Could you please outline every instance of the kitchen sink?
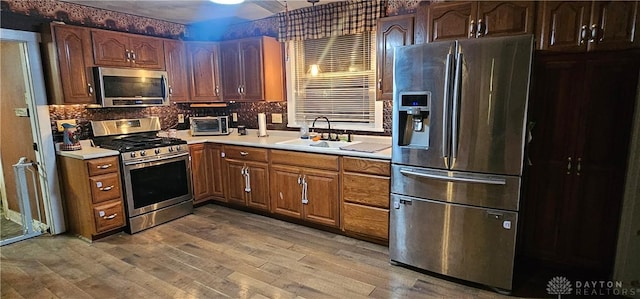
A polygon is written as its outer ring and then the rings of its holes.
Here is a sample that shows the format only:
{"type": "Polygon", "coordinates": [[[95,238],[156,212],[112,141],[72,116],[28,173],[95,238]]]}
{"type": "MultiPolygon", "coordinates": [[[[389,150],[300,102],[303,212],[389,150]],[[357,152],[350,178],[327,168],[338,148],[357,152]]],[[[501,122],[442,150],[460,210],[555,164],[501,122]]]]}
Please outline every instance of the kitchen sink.
{"type": "Polygon", "coordinates": [[[310,139],[303,139],[297,138],[295,139],[278,142],[276,144],[288,145],[293,146],[308,147],[308,146],[328,149],[332,149],[339,150],[341,147],[356,144],[361,142],[359,141],[348,142],[344,141],[332,141],[322,140],[314,141],[310,139]]]}

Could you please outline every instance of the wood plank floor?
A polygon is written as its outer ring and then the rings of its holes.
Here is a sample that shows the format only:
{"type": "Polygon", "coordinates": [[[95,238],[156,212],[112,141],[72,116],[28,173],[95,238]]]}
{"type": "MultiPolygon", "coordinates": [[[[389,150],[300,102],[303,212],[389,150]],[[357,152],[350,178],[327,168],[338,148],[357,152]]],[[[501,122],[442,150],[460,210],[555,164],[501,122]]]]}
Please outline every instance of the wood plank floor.
{"type": "Polygon", "coordinates": [[[193,214],[133,235],[121,233],[105,238],[91,244],[72,236],[43,236],[13,244],[0,248],[1,298],[276,298],[513,298],[434,277],[390,264],[388,258],[388,248],[343,236],[211,204],[197,208],[193,214]]]}

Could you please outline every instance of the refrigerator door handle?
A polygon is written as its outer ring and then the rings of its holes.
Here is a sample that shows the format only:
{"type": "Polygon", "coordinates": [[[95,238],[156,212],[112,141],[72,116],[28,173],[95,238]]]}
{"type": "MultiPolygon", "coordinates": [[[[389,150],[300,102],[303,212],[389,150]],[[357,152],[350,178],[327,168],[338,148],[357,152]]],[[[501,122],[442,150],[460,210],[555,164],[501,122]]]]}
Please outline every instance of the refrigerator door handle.
{"type": "Polygon", "coordinates": [[[449,135],[449,121],[448,117],[449,113],[450,93],[450,82],[452,62],[453,58],[453,53],[447,54],[445,70],[444,94],[443,107],[443,118],[442,125],[443,123],[442,140],[442,155],[446,167],[449,168],[448,157],[449,159],[450,146],[448,137],[449,135]]]}
{"type": "Polygon", "coordinates": [[[451,158],[452,158],[450,167],[454,166],[457,157],[458,147],[458,125],[459,117],[458,113],[460,101],[460,94],[462,75],[462,64],[464,57],[462,52],[458,52],[456,63],[454,85],[453,101],[452,114],[452,130],[451,134],[452,138],[451,151],[451,158]]]}
{"type": "Polygon", "coordinates": [[[404,175],[411,175],[420,177],[433,179],[442,180],[453,182],[478,183],[484,184],[499,185],[505,185],[506,181],[503,179],[483,179],[477,178],[457,177],[453,177],[435,174],[416,172],[409,169],[401,169],[400,172],[404,175]]]}

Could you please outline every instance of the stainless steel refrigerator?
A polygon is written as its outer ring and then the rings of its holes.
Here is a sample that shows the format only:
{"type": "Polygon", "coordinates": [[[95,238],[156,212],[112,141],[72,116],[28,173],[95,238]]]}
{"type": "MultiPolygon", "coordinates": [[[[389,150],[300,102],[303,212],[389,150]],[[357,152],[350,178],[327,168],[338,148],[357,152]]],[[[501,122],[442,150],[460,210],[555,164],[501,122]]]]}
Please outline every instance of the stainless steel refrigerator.
{"type": "Polygon", "coordinates": [[[512,282],[524,148],[526,136],[526,116],[533,43],[533,36],[486,38],[423,44],[396,48],[394,65],[393,130],[390,230],[390,259],[395,262],[505,290],[512,290],[512,282]]]}

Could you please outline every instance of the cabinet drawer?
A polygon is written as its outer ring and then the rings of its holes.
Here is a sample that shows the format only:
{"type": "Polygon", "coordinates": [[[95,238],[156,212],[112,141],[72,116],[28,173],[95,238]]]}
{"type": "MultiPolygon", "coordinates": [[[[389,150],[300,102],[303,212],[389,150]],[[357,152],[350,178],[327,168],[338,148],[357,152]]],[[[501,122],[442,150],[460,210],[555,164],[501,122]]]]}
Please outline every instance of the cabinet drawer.
{"type": "Polygon", "coordinates": [[[359,205],[358,204],[344,203],[343,207],[344,223],[344,231],[353,232],[365,235],[376,237],[381,239],[388,240],[389,218],[389,210],[359,205]]]}
{"type": "Polygon", "coordinates": [[[390,161],[380,160],[359,158],[349,157],[343,157],[343,171],[365,173],[386,176],[390,175],[390,161]]]}
{"type": "Polygon", "coordinates": [[[106,173],[117,172],[119,168],[118,165],[118,156],[108,157],[89,160],[86,162],[88,169],[89,176],[104,174],[106,173]]]}
{"type": "Polygon", "coordinates": [[[390,184],[390,179],[387,177],[383,177],[359,174],[345,174],[343,176],[343,201],[356,203],[384,208],[389,208],[390,184]]]}
{"type": "Polygon", "coordinates": [[[98,203],[113,199],[120,198],[121,196],[121,185],[119,173],[109,173],[107,174],[90,177],[89,179],[92,196],[93,203],[98,203]]]}
{"type": "Polygon", "coordinates": [[[318,154],[306,153],[293,151],[273,150],[271,152],[271,160],[273,164],[291,165],[296,166],[307,167],[317,169],[322,169],[338,171],[339,169],[339,164],[338,162],[339,156],[318,154]]]}
{"type": "Polygon", "coordinates": [[[268,157],[266,149],[246,147],[230,146],[224,146],[225,157],[227,158],[239,160],[244,160],[262,162],[268,162],[268,157]]]}
{"type": "Polygon", "coordinates": [[[124,226],[124,215],[122,201],[114,201],[99,205],[94,207],[94,217],[97,234],[98,233],[104,232],[109,230],[124,226]]]}

